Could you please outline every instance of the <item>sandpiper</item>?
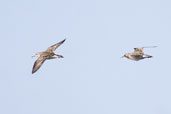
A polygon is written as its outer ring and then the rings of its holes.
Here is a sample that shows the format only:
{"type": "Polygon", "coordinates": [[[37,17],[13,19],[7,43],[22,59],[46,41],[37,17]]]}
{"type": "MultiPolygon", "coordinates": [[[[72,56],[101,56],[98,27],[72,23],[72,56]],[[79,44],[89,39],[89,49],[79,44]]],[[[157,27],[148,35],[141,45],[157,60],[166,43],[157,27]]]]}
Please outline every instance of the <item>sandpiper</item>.
{"type": "Polygon", "coordinates": [[[61,55],[55,54],[54,52],[59,46],[65,42],[65,38],[64,40],[49,47],[48,48],[47,50],[43,52],[39,52],[34,55],[33,57],[36,56],[39,58],[35,61],[32,71],[32,75],[34,73],[41,67],[45,60],[53,59],[58,58],[63,58],[63,56],[61,55]]]}
{"type": "Polygon", "coordinates": [[[150,55],[144,54],[143,49],[146,48],[153,48],[158,46],[148,46],[150,47],[146,47],[134,48],[134,52],[132,53],[127,53],[122,57],[125,57],[131,60],[137,61],[141,60],[145,58],[152,58],[152,56],[150,55]]]}

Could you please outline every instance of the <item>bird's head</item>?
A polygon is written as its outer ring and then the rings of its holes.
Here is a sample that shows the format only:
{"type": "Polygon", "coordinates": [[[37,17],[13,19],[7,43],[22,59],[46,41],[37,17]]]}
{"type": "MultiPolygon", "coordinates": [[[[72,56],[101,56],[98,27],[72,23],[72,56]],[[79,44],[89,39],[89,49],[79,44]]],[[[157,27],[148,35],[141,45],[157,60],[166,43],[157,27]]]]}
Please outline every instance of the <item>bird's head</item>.
{"type": "Polygon", "coordinates": [[[42,52],[39,52],[32,56],[33,57],[37,57],[35,56],[40,57],[41,53],[42,52]]]}

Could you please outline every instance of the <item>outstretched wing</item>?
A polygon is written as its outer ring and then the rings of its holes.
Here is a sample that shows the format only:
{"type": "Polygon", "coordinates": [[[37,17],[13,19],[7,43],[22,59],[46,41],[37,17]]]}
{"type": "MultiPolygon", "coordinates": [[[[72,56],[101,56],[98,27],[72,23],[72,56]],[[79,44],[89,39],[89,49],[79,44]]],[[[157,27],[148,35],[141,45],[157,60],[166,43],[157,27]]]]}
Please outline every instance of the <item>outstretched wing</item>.
{"type": "Polygon", "coordinates": [[[64,39],[64,40],[51,46],[46,50],[49,51],[55,51],[56,49],[57,48],[62,44],[64,43],[66,39],[64,39]]]}
{"type": "Polygon", "coordinates": [[[137,61],[145,58],[142,57],[144,56],[134,54],[130,56],[134,59],[133,60],[137,61]]]}
{"type": "Polygon", "coordinates": [[[46,59],[47,58],[41,57],[39,57],[35,62],[32,70],[32,74],[36,72],[42,65],[46,59]]]}

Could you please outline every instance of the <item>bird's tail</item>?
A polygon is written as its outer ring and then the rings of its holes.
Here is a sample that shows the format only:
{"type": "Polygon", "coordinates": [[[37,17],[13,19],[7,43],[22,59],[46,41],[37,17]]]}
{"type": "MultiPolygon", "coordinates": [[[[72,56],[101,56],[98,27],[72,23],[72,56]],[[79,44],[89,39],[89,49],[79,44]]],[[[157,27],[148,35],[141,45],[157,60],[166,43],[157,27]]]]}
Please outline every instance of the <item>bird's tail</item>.
{"type": "Polygon", "coordinates": [[[144,53],[143,58],[152,58],[153,56],[145,54],[144,53]]]}
{"type": "Polygon", "coordinates": [[[55,57],[60,58],[65,58],[61,55],[55,54],[55,57]]]}

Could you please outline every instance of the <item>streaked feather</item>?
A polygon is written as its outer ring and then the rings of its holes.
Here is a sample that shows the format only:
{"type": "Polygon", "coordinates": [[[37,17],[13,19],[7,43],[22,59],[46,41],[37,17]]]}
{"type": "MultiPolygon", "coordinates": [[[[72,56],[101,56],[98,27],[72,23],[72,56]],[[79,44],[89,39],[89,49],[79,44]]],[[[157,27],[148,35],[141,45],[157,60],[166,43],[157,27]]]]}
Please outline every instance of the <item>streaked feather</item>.
{"type": "Polygon", "coordinates": [[[36,72],[42,65],[47,58],[43,57],[39,57],[35,62],[32,70],[32,74],[36,72]]]}
{"type": "Polygon", "coordinates": [[[51,51],[52,52],[56,50],[60,45],[64,43],[66,39],[64,39],[64,40],[53,45],[49,47],[46,51],[51,51]]]}

